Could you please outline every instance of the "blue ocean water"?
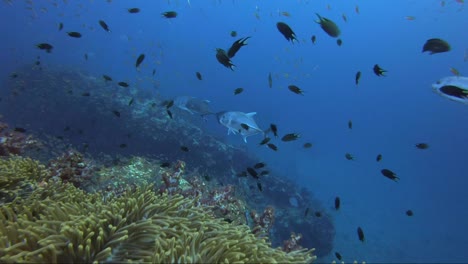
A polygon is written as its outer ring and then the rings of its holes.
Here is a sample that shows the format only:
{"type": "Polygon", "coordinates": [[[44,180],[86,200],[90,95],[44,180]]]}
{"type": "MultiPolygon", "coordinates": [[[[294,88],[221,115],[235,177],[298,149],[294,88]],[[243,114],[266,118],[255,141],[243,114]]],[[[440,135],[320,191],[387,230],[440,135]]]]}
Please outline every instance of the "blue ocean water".
{"type": "MultiPolygon", "coordinates": [[[[299,141],[281,144],[278,153],[258,146],[261,136],[250,136],[246,145],[239,136],[227,136],[230,143],[246,147],[282,174],[310,190],[314,196],[332,208],[334,198],[339,195],[343,204],[334,217],[336,233],[334,250],[351,259],[373,262],[468,262],[468,203],[466,169],[468,162],[468,110],[466,105],[448,100],[432,92],[431,84],[443,77],[453,75],[448,69],[455,68],[463,75],[468,72],[466,59],[468,18],[464,1],[365,1],[278,1],[205,0],[175,1],[57,1],[4,1],[0,4],[1,63],[2,78],[6,80],[16,68],[40,56],[43,64],[79,67],[97,75],[110,74],[117,80],[129,82],[141,89],[168,98],[180,95],[190,95],[211,100],[213,109],[249,112],[257,112],[256,119],[262,129],[277,123],[280,134],[299,133],[301,137],[299,141]],[[215,61],[216,48],[227,49],[237,38],[252,36],[234,58],[235,70],[231,71],[215,61]],[[318,26],[316,13],[335,21],[341,29],[343,45],[339,45],[318,26]],[[423,44],[429,38],[443,38],[453,47],[450,52],[431,55],[421,52],[423,44]],[[297,35],[298,43],[289,43],[278,31],[275,24],[280,21],[287,23],[297,35]],[[385,168],[396,172],[401,181],[393,182],[381,175],[380,170],[385,168]],[[34,45],[42,42],[54,43],[51,55],[39,50],[34,45]],[[141,52],[147,55],[139,72],[134,69],[135,59],[141,52]],[[388,71],[385,77],[377,77],[371,70],[375,63],[388,71]],[[286,88],[293,83],[305,91],[303,96],[292,93],[286,88]],[[177,19],[161,18],[161,13],[170,10],[178,11],[177,19]],[[65,35],[67,31],[80,31],[84,36],[76,40],[65,35]],[[358,225],[365,231],[366,242],[359,241],[356,232],[358,225]],[[102,19],[109,25],[111,32],[107,34],[97,23],[102,19]],[[357,87],[353,79],[357,70],[362,72],[360,83],[357,87]],[[414,145],[421,142],[430,144],[427,150],[416,149],[414,145]],[[126,8],[140,7],[141,13],[129,14],[126,8]],[[234,96],[233,90],[239,87],[245,88],[242,94],[234,96]],[[352,153],[356,160],[345,160],[345,153],[352,153]],[[273,88],[268,88],[268,76],[273,75],[273,88]],[[307,150],[301,146],[310,141],[314,146],[307,150]],[[194,76],[197,70],[204,77],[201,82],[194,76]],[[154,68],[156,82],[148,81],[154,68]],[[374,160],[379,152],[384,158],[378,163],[374,160]],[[411,208],[415,216],[409,217],[404,213],[411,208]],[[348,120],[353,120],[353,129],[347,129],[348,120]],[[317,36],[316,44],[311,44],[311,35],[317,36]],[[232,30],[237,31],[238,37],[229,36],[232,30]],[[64,24],[64,30],[58,31],[59,22],[64,24]],[[86,52],[88,60],[82,58],[86,52]]],[[[211,118],[205,126],[214,134],[225,136],[227,130],[211,118]]],[[[331,255],[325,262],[335,259],[331,255]]]]}

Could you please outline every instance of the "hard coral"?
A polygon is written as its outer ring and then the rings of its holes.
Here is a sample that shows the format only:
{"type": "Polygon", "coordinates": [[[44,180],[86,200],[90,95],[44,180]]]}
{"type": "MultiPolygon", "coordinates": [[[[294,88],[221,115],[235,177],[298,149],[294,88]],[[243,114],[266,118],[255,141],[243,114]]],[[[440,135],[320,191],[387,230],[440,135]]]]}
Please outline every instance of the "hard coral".
{"type": "Polygon", "coordinates": [[[161,193],[166,191],[170,194],[180,193],[181,192],[181,188],[182,176],[184,174],[185,170],[185,162],[183,161],[178,160],[175,165],[173,171],[172,169],[168,169],[166,170],[161,174],[164,185],[163,187],[162,185],[160,191],[161,193]]]}
{"type": "Polygon", "coordinates": [[[199,205],[211,207],[216,217],[220,217],[224,219],[228,222],[234,222],[237,224],[246,223],[243,213],[245,209],[245,203],[235,195],[235,189],[233,185],[224,186],[211,189],[201,180],[200,176],[195,176],[190,178],[184,179],[185,167],[185,162],[178,160],[173,169],[169,168],[164,170],[161,175],[162,177],[163,185],[160,189],[160,193],[166,192],[171,195],[178,194],[193,199],[197,199],[199,205]]]}
{"type": "Polygon", "coordinates": [[[143,157],[131,157],[131,158],[119,161],[119,163],[112,166],[105,167],[101,167],[97,174],[94,182],[99,183],[92,188],[95,190],[104,190],[109,194],[120,195],[129,190],[135,189],[138,186],[145,186],[155,182],[160,182],[160,166],[148,159],[143,157]]]}
{"type": "Polygon", "coordinates": [[[75,150],[69,150],[61,156],[55,159],[50,161],[48,165],[49,177],[55,180],[60,180],[65,183],[69,182],[70,183],[77,187],[83,187],[92,177],[96,170],[96,168],[91,161],[85,158],[82,154],[75,150]]]}
{"type": "Polygon", "coordinates": [[[7,263],[30,262],[52,263],[101,262],[139,262],[168,263],[180,262],[203,263],[239,262],[264,263],[311,263],[315,258],[312,254],[313,250],[303,250],[286,253],[278,249],[274,249],[263,239],[256,238],[245,225],[236,226],[212,217],[210,212],[205,208],[197,206],[194,199],[184,198],[180,195],[170,196],[166,193],[157,196],[152,190],[152,186],[127,193],[123,196],[104,199],[101,193],[87,194],[71,185],[58,182],[53,182],[45,188],[38,189],[30,196],[13,204],[0,207],[0,262],[7,263]]]}
{"type": "Polygon", "coordinates": [[[24,133],[15,131],[8,128],[8,124],[0,122],[0,156],[19,155],[23,153],[25,149],[40,146],[40,143],[36,140],[30,135],[26,136],[24,133]]]}
{"type": "Polygon", "coordinates": [[[241,223],[246,224],[244,213],[246,206],[243,200],[235,196],[235,188],[232,184],[227,186],[219,187],[210,191],[203,193],[200,203],[205,206],[210,206],[216,217],[220,217],[224,219],[228,222],[233,222],[237,224],[241,223]]]}
{"type": "Polygon", "coordinates": [[[288,252],[294,251],[302,249],[302,248],[299,244],[300,239],[301,241],[302,235],[300,234],[296,234],[293,232],[292,232],[289,240],[284,241],[283,244],[283,251],[288,252]]]}
{"type": "Polygon", "coordinates": [[[251,211],[250,215],[254,223],[254,226],[252,231],[256,236],[261,237],[268,236],[273,225],[274,221],[274,209],[272,206],[268,206],[264,211],[262,215],[261,216],[254,210],[251,211]]]}

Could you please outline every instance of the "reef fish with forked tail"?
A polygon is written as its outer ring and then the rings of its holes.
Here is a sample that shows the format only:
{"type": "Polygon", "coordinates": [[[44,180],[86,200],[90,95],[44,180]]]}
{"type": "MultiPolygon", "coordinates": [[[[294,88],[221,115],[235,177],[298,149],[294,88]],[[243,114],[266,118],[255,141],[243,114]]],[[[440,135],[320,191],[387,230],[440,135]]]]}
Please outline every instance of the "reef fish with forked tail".
{"type": "Polygon", "coordinates": [[[254,135],[260,134],[264,135],[264,131],[258,127],[253,117],[257,112],[246,113],[237,111],[224,111],[216,114],[218,122],[222,125],[228,128],[228,136],[231,132],[234,134],[240,134],[243,138],[244,142],[247,142],[247,137],[254,135]]]}
{"type": "Polygon", "coordinates": [[[226,51],[222,49],[218,48],[216,48],[216,57],[219,63],[220,63],[224,66],[232,70],[234,70],[235,65],[232,62],[226,51]]]}
{"type": "Polygon", "coordinates": [[[227,53],[227,54],[229,58],[233,58],[238,51],[239,51],[241,47],[247,45],[246,41],[250,38],[250,36],[248,37],[242,38],[238,40],[237,40],[232,44],[227,53]]]}
{"type": "Polygon", "coordinates": [[[466,104],[468,104],[468,77],[449,76],[451,77],[446,77],[439,80],[432,85],[433,90],[440,95],[450,100],[466,104]]]}
{"type": "Polygon", "coordinates": [[[293,43],[295,42],[293,41],[298,41],[296,36],[294,32],[286,23],[282,22],[279,22],[275,25],[277,25],[277,28],[280,32],[287,40],[292,42],[293,43]]]}
{"type": "Polygon", "coordinates": [[[190,96],[177,96],[173,101],[175,106],[180,109],[188,112],[192,114],[198,114],[202,116],[203,117],[207,115],[214,114],[211,110],[209,105],[210,101],[190,96]]]}

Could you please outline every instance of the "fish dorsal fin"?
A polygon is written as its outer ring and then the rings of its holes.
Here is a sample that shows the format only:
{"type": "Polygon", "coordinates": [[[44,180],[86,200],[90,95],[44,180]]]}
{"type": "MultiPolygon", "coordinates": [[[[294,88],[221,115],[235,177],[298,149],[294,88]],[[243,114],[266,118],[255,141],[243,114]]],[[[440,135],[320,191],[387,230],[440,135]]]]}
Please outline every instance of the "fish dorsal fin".
{"type": "Polygon", "coordinates": [[[249,112],[251,113],[246,113],[246,116],[251,117],[252,117],[257,114],[255,113],[257,112],[249,112]]]}

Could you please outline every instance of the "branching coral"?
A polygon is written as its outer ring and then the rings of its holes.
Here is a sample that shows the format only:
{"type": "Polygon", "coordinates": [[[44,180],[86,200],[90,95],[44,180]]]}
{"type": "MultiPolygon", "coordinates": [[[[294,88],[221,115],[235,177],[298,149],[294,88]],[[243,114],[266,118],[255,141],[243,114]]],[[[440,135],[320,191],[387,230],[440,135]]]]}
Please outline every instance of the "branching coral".
{"type": "Polygon", "coordinates": [[[38,188],[28,197],[0,207],[0,262],[6,263],[29,262],[45,262],[50,263],[69,262],[149,262],[158,263],[179,262],[222,263],[220,262],[305,263],[313,261],[312,250],[303,250],[286,253],[278,249],[274,249],[263,239],[256,238],[245,225],[234,226],[220,219],[214,218],[206,208],[196,206],[197,200],[184,198],[179,195],[171,196],[166,193],[159,195],[154,192],[151,187],[139,188],[133,192],[128,192],[122,196],[106,198],[101,193],[87,194],[71,185],[58,182],[52,182],[43,188],[38,188]]]}

